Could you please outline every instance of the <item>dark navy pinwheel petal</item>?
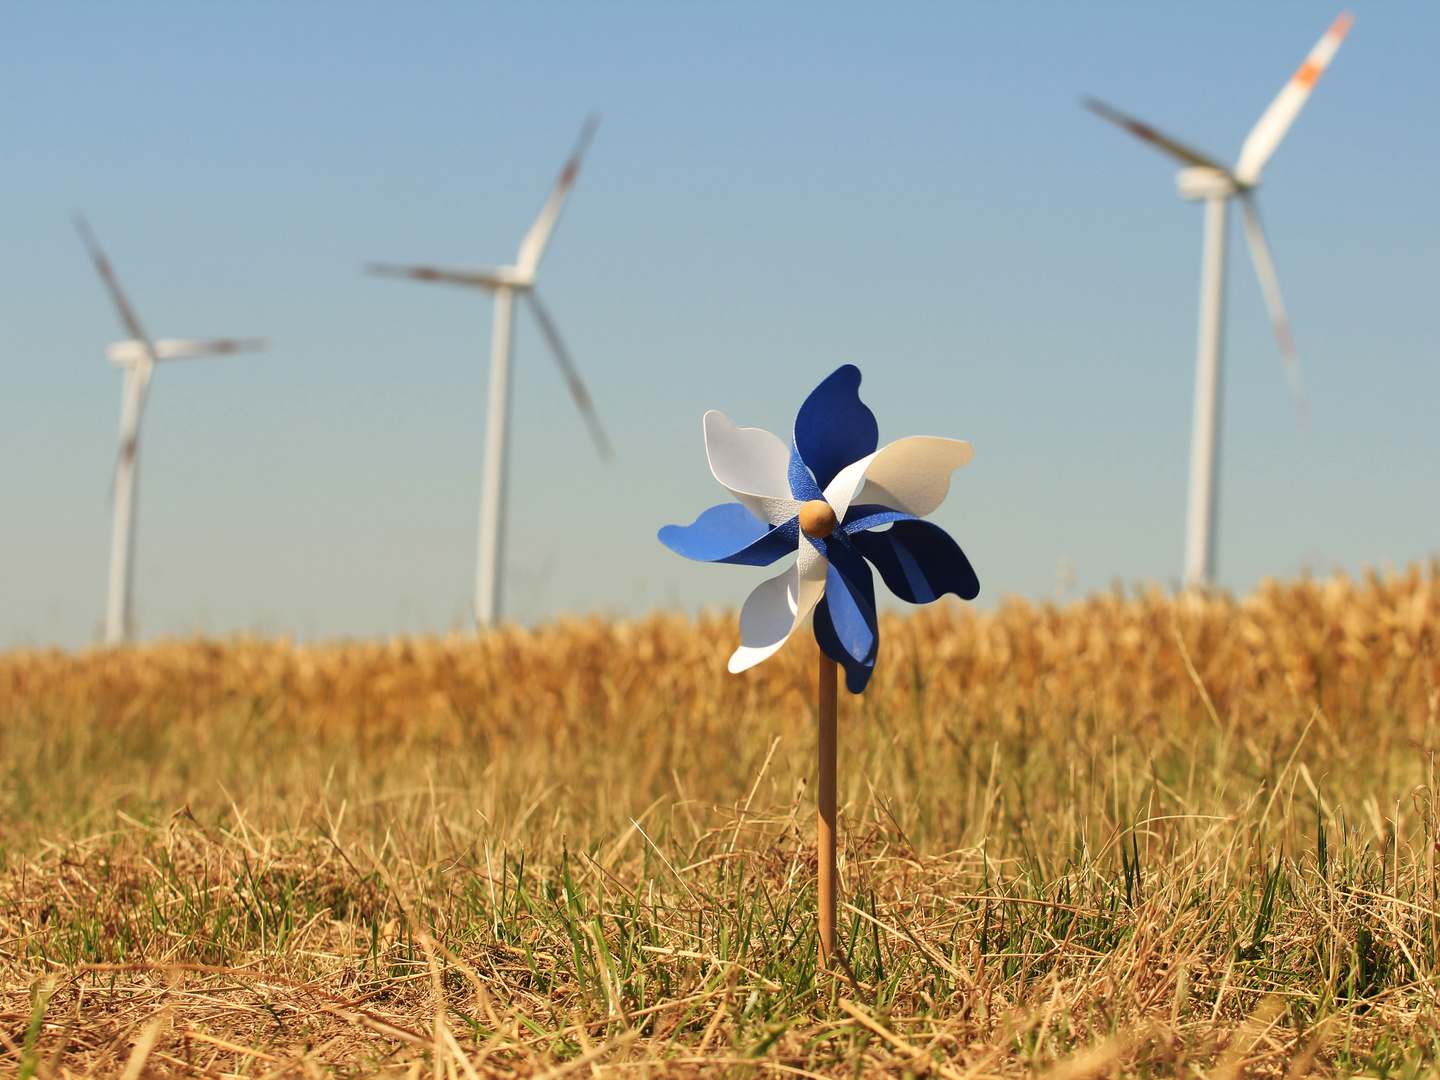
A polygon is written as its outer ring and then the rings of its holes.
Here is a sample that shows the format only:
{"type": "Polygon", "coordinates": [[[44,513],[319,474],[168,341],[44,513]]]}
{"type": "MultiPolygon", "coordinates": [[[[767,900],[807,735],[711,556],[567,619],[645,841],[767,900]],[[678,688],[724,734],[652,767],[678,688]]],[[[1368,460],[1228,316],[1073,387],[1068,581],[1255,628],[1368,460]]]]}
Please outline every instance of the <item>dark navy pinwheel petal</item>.
{"type": "Polygon", "coordinates": [[[823,492],[808,469],[797,447],[793,443],[788,470],[788,479],[793,499],[805,502],[823,498],[823,492]]]}
{"type": "Polygon", "coordinates": [[[873,672],[875,659],[873,654],[865,660],[856,660],[844,647],[834,624],[827,593],[818,603],[814,611],[813,620],[814,633],[821,651],[844,669],[847,689],[853,694],[859,694],[864,691],[873,672]]]}
{"type": "Polygon", "coordinates": [[[968,559],[953,539],[942,529],[926,520],[898,520],[890,529],[880,532],[858,532],[849,538],[855,547],[876,566],[888,588],[900,598],[911,603],[929,603],[950,592],[968,601],[977,597],[980,588],[978,579],[968,559]]]}
{"type": "Polygon", "coordinates": [[[798,518],[772,528],[739,503],[725,503],[708,509],[690,526],[668,525],[659,530],[659,540],[672,550],[688,558],[701,561],[760,566],[768,565],[797,549],[799,535],[798,518]]]}
{"type": "Polygon", "coordinates": [[[794,444],[821,489],[825,488],[841,469],[874,452],[878,445],[878,424],[874,415],[858,396],[861,374],[857,367],[848,364],[839,368],[824,380],[807,398],[798,412],[794,430],[794,444]]]}

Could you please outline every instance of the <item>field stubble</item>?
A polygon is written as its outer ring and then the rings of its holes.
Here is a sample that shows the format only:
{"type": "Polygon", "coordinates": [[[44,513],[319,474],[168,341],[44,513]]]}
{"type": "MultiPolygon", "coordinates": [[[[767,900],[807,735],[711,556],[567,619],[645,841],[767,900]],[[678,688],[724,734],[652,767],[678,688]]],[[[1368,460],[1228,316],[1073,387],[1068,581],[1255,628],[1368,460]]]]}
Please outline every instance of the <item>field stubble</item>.
{"type": "Polygon", "coordinates": [[[1440,925],[1436,907],[1437,567],[1399,577],[1268,584],[1244,599],[1105,594],[1062,609],[1008,603],[989,613],[939,607],[884,619],[878,672],[866,695],[840,701],[841,971],[815,970],[813,642],[801,642],[741,678],[724,673],[736,634],[732,618],[569,622],[486,637],[307,646],[260,640],[162,642],[136,649],[0,655],[0,1069],[21,1075],[414,1076],[930,1075],[973,1080],[990,1076],[1424,1074],[1440,1055],[1440,925]]]}

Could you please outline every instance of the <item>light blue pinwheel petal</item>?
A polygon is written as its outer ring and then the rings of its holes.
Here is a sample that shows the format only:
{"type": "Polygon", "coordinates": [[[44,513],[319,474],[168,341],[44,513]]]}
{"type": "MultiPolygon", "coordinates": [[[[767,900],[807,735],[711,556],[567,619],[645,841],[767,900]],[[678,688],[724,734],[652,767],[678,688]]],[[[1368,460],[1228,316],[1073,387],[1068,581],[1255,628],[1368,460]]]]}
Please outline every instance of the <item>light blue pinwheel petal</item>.
{"type": "Polygon", "coordinates": [[[725,503],[708,509],[690,526],[667,525],[658,531],[660,541],[675,552],[693,560],[759,566],[768,565],[797,549],[799,536],[798,519],[773,527],[757,518],[739,503],[725,503]]]}
{"type": "Polygon", "coordinates": [[[856,661],[873,661],[878,641],[878,626],[875,607],[874,581],[869,565],[843,534],[832,536],[826,546],[827,568],[826,595],[829,599],[829,611],[838,638],[847,653],[856,661]]]}
{"type": "MultiPolygon", "coordinates": [[[[874,415],[858,396],[861,374],[857,367],[847,364],[839,368],[824,380],[807,398],[799,410],[794,429],[794,445],[820,488],[827,487],[841,469],[874,452],[878,445],[878,424],[874,415]]],[[[791,481],[794,488],[794,470],[792,464],[791,481]]]]}
{"type": "Polygon", "coordinates": [[[889,530],[881,532],[858,532],[849,538],[856,549],[875,565],[889,589],[899,597],[911,603],[929,603],[950,592],[966,600],[975,599],[980,589],[977,575],[963,551],[944,530],[926,520],[898,520],[889,530]]]}
{"type": "Polygon", "coordinates": [[[830,598],[828,592],[818,603],[813,614],[813,624],[816,640],[822,652],[841,666],[845,672],[847,689],[853,694],[861,694],[866,687],[874,669],[874,655],[864,660],[857,660],[844,647],[835,626],[829,603],[830,598]]]}

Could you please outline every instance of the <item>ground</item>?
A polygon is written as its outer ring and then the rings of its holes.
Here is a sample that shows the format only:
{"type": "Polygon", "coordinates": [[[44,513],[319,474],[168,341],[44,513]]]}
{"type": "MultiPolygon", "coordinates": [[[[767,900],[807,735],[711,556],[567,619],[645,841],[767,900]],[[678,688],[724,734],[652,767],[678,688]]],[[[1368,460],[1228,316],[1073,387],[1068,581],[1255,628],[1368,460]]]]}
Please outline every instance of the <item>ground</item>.
{"type": "Polygon", "coordinates": [[[930,1075],[948,1077],[1427,1074],[1440,1054],[1436,877],[1437,570],[1400,577],[1267,584],[1246,598],[1107,594],[1060,609],[1012,602],[986,613],[942,605],[884,619],[877,677],[863,697],[841,696],[842,959],[830,972],[816,967],[813,778],[815,645],[802,637],[750,674],[726,675],[734,618],[578,621],[472,638],[299,646],[276,640],[178,641],[76,654],[21,651],[0,656],[0,1070],[23,1076],[785,1076],[930,1075]]]}

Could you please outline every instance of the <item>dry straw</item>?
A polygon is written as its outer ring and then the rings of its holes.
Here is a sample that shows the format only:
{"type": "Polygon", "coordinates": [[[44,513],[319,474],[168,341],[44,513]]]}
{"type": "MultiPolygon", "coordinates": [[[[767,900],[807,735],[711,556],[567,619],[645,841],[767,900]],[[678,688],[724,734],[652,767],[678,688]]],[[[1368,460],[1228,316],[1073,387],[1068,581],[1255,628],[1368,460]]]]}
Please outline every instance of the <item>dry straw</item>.
{"type": "Polygon", "coordinates": [[[839,703],[839,933],[849,972],[816,971],[813,652],[788,649],[742,677],[725,675],[733,618],[569,622],[486,638],[308,646],[261,640],[167,642],[132,650],[0,656],[0,1072],[30,1075],[516,1075],[936,1075],[952,1077],[1421,1072],[1434,1066],[1440,945],[1436,908],[1437,569],[1397,577],[1268,584],[1243,599],[1104,595],[1064,609],[1009,603],[987,614],[942,606],[886,621],[873,687],[839,703]]]}

